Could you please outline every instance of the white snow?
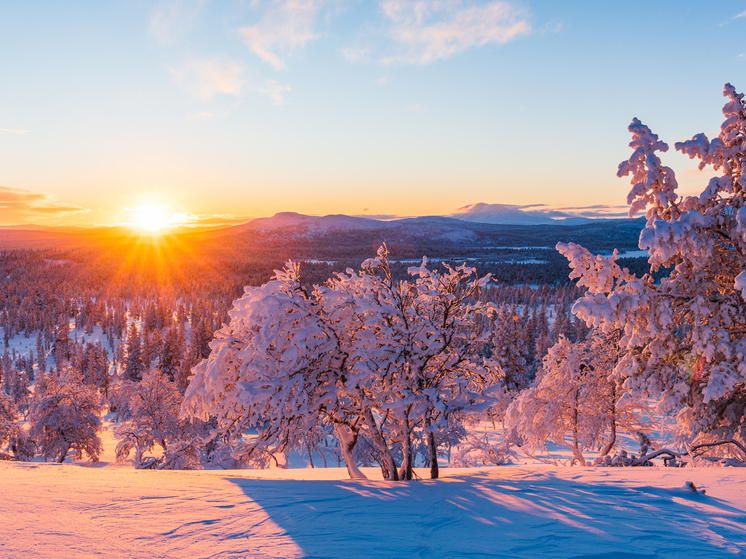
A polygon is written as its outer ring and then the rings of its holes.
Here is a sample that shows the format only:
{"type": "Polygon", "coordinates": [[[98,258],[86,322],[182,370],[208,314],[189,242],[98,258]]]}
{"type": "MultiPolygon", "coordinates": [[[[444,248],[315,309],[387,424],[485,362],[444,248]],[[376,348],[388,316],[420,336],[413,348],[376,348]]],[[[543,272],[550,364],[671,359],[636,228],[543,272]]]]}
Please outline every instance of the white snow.
{"type": "Polygon", "coordinates": [[[746,540],[746,469],[606,468],[558,468],[546,466],[513,466],[478,469],[444,469],[442,479],[406,483],[377,481],[378,469],[364,469],[369,481],[350,481],[345,468],[282,470],[198,471],[156,471],[125,468],[97,468],[37,463],[1,463],[0,550],[1,557],[249,557],[253,558],[302,557],[388,558],[399,557],[737,557],[746,540]],[[684,486],[689,480],[707,494],[695,493],[684,486]]]}

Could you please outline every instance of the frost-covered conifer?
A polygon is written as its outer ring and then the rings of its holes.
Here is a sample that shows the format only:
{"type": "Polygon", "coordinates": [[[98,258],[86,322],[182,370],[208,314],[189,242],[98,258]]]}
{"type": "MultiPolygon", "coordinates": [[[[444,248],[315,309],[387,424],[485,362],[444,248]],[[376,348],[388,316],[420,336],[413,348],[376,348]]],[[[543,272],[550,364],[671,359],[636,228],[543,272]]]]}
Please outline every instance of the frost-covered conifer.
{"type": "Polygon", "coordinates": [[[127,339],[127,354],[125,364],[124,375],[126,379],[135,382],[140,381],[146,369],[143,359],[140,334],[134,321],[128,330],[127,339]]]}
{"type": "Polygon", "coordinates": [[[527,321],[520,315],[515,307],[503,305],[498,310],[495,317],[494,344],[494,353],[492,357],[493,361],[499,366],[503,373],[503,382],[508,390],[517,390],[527,386],[531,376],[528,366],[529,357],[532,352],[529,342],[531,338],[527,331],[527,321]]]}
{"type": "Polygon", "coordinates": [[[622,354],[614,372],[628,393],[636,397],[661,397],[659,407],[665,411],[677,411],[681,432],[689,438],[704,434],[717,439],[744,438],[746,399],[746,199],[746,103],[730,84],[725,84],[724,95],[728,99],[722,111],[725,117],[718,137],[710,141],[703,133],[675,145],[676,149],[700,161],[700,168],[710,165],[721,174],[711,179],[699,197],[681,198],[676,192],[677,184],[673,170],[663,165],[656,152],[665,152],[669,147],[636,118],[631,125],[633,155],[619,166],[618,176],[631,176],[633,187],[629,194],[630,216],[646,209],[647,224],[640,236],[639,247],[648,250],[651,271],[673,268],[659,283],[649,275],[639,278],[616,265],[616,256],[594,256],[573,242],[556,248],[567,257],[580,286],[588,287],[588,293],[573,305],[574,314],[607,333],[620,332],[622,354]]]}
{"type": "Polygon", "coordinates": [[[185,352],[185,342],[183,332],[176,324],[167,329],[163,341],[160,353],[158,356],[159,367],[162,373],[166,374],[171,382],[177,379],[181,363],[181,359],[185,352]]]}
{"type": "Polygon", "coordinates": [[[54,460],[60,463],[64,461],[69,451],[73,450],[76,459],[81,459],[85,453],[91,463],[97,463],[102,450],[101,441],[98,434],[101,429],[101,401],[95,387],[84,384],[81,373],[67,365],[58,372],[44,375],[43,382],[38,383],[29,411],[29,435],[36,441],[41,455],[46,460],[54,460]]]}

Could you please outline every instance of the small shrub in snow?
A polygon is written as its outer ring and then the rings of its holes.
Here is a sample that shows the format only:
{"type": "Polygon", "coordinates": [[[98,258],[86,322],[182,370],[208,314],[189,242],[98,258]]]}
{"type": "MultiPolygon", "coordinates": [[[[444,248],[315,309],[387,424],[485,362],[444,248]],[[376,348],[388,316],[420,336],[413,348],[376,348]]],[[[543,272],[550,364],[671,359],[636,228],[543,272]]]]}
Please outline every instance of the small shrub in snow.
{"type": "Polygon", "coordinates": [[[512,463],[512,459],[518,456],[511,448],[513,441],[507,440],[496,443],[490,442],[486,433],[480,436],[478,433],[469,435],[454,449],[450,462],[450,466],[457,467],[474,467],[490,465],[506,465],[512,463]]]}

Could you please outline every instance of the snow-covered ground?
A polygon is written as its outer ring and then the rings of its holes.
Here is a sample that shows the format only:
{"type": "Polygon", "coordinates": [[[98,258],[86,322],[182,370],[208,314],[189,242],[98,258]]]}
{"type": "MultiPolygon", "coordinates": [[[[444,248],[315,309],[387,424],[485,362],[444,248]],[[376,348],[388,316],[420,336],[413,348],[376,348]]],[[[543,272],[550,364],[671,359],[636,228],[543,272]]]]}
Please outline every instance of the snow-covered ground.
{"type": "MultiPolygon", "coordinates": [[[[0,557],[338,557],[342,558],[439,557],[591,557],[600,558],[743,557],[746,544],[746,468],[675,469],[671,468],[558,468],[546,466],[513,466],[466,470],[445,469],[442,480],[413,482],[349,481],[343,468],[248,471],[147,471],[118,467],[93,468],[67,464],[1,463],[0,472],[1,497],[0,557]],[[708,493],[694,493],[683,486],[690,480],[708,493]]],[[[365,472],[372,478],[378,473],[372,469],[365,472]]]]}
{"type": "Polygon", "coordinates": [[[350,481],[344,468],[312,468],[257,470],[165,471],[138,470],[115,462],[112,426],[107,420],[102,437],[104,452],[98,465],[0,462],[0,557],[145,557],[278,558],[282,557],[381,558],[583,557],[587,558],[746,557],[746,468],[565,468],[536,464],[521,456],[519,465],[474,469],[442,468],[440,480],[428,480],[428,470],[418,470],[421,482],[383,482],[378,468],[362,468],[370,481],[350,481]],[[707,493],[695,493],[684,486],[689,480],[707,493]]]}

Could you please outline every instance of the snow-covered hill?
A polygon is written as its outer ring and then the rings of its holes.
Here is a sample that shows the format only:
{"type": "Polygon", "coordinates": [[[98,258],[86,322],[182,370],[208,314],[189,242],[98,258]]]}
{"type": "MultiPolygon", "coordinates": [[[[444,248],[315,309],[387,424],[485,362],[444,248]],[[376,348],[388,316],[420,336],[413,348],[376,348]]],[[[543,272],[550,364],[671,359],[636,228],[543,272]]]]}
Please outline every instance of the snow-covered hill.
{"type": "Polygon", "coordinates": [[[581,225],[594,221],[586,217],[581,217],[567,212],[547,210],[543,208],[535,208],[504,204],[494,204],[478,203],[461,207],[450,216],[460,220],[472,222],[495,224],[534,225],[581,225]]]}
{"type": "Polygon", "coordinates": [[[291,229],[317,231],[328,231],[370,229],[382,228],[387,226],[387,222],[372,219],[342,215],[311,216],[290,212],[280,212],[271,217],[255,219],[242,226],[237,227],[255,230],[291,229]]]}

